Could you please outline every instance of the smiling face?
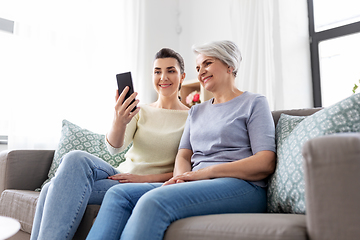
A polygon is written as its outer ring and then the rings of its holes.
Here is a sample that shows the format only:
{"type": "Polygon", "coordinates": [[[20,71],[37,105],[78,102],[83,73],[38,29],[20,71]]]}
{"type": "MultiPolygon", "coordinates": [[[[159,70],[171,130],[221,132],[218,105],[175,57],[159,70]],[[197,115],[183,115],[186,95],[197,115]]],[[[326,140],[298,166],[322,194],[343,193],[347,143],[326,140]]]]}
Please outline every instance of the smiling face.
{"type": "Polygon", "coordinates": [[[220,60],[216,58],[207,56],[202,54],[199,54],[196,59],[196,69],[198,73],[198,79],[205,89],[211,92],[213,92],[223,87],[227,86],[231,82],[227,80],[230,77],[231,69],[224,63],[220,60]]]}
{"type": "Polygon", "coordinates": [[[154,61],[153,77],[153,81],[155,89],[158,93],[158,94],[162,96],[169,97],[173,96],[177,98],[178,94],[179,88],[180,83],[182,83],[185,77],[185,73],[181,74],[179,64],[175,58],[159,58],[154,61]]]}

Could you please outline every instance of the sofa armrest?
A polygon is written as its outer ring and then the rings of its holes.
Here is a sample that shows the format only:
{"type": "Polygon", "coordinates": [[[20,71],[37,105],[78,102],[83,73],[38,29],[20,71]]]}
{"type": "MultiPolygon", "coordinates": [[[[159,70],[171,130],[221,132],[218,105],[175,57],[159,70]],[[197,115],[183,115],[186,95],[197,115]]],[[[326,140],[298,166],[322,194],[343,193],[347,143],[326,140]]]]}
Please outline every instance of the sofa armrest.
{"type": "Polygon", "coordinates": [[[53,158],[55,150],[13,150],[11,151],[4,151],[0,153],[0,193],[5,189],[31,190],[35,190],[36,188],[40,187],[43,182],[47,179],[48,172],[50,168],[53,158]]]}
{"type": "Polygon", "coordinates": [[[360,228],[357,226],[360,221],[360,210],[359,206],[360,198],[360,181],[359,177],[360,169],[360,133],[341,133],[315,138],[305,143],[303,149],[305,181],[307,211],[306,212],[308,232],[310,239],[318,240],[323,239],[357,239],[360,235],[360,228]]]}

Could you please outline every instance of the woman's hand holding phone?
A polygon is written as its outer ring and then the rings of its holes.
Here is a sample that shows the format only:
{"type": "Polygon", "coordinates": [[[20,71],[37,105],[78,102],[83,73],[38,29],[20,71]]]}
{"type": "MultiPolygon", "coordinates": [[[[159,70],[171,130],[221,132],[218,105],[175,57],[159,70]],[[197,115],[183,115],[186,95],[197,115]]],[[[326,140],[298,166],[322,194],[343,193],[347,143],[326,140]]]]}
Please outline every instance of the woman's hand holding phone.
{"type": "Polygon", "coordinates": [[[118,74],[116,75],[118,90],[116,90],[115,103],[115,110],[113,122],[110,130],[107,135],[107,140],[113,147],[118,148],[122,146],[124,141],[125,135],[126,126],[131,120],[140,110],[140,108],[136,106],[140,101],[135,99],[137,95],[133,87],[131,74],[129,71],[124,73],[118,74]]]}
{"type": "Polygon", "coordinates": [[[136,106],[139,102],[139,100],[135,99],[137,95],[136,91],[132,94],[126,100],[125,97],[129,90],[129,88],[127,85],[119,96],[119,90],[116,90],[116,94],[115,101],[116,99],[115,109],[115,113],[114,120],[115,124],[120,126],[121,127],[126,127],[126,126],[131,120],[140,110],[140,108],[136,106]],[[132,111],[135,107],[137,108],[133,111],[132,111]]]}

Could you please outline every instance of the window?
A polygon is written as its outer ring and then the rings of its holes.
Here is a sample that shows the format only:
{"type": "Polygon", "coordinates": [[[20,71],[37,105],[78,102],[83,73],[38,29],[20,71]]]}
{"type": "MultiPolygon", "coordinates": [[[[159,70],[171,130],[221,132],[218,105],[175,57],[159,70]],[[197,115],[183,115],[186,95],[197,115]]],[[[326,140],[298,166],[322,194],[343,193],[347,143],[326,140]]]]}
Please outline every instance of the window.
{"type": "Polygon", "coordinates": [[[113,92],[116,88],[116,74],[134,69],[136,43],[137,41],[135,27],[137,1],[65,1],[57,2],[20,0],[22,1],[0,1],[0,102],[1,106],[0,121],[0,152],[8,144],[8,149],[55,149],[60,137],[62,120],[66,119],[92,131],[100,133],[106,132],[108,127],[111,122],[114,102],[113,92]]]}
{"type": "Polygon", "coordinates": [[[318,107],[322,106],[326,107],[351,95],[354,84],[359,83],[360,75],[360,48],[359,44],[360,38],[360,12],[357,10],[360,9],[360,2],[357,0],[345,0],[341,1],[335,0],[308,0],[310,45],[313,85],[313,90],[314,106],[318,107]]]}

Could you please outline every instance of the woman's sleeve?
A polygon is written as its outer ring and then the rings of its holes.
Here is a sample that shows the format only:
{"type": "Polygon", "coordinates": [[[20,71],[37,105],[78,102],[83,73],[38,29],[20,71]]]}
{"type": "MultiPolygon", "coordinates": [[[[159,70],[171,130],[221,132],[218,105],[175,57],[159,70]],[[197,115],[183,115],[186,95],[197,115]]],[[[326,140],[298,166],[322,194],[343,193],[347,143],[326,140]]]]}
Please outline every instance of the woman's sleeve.
{"type": "Polygon", "coordinates": [[[127,124],[125,132],[124,142],[122,147],[118,148],[113,147],[108,141],[106,135],[105,138],[105,143],[110,154],[113,155],[117,154],[125,150],[133,140],[133,138],[137,128],[137,124],[139,117],[139,112],[137,115],[133,117],[131,121],[127,124]]]}
{"type": "Polygon", "coordinates": [[[276,152],[275,137],[275,128],[274,123],[270,109],[267,100],[265,96],[258,96],[254,101],[252,107],[251,114],[248,120],[248,132],[251,146],[253,154],[258,153],[256,152],[267,150],[271,151],[276,152]]]}
{"type": "Polygon", "coordinates": [[[184,129],[180,142],[178,150],[179,149],[188,149],[192,150],[192,148],[190,140],[190,125],[191,113],[193,109],[192,107],[189,111],[189,112],[185,125],[184,129]]]}

